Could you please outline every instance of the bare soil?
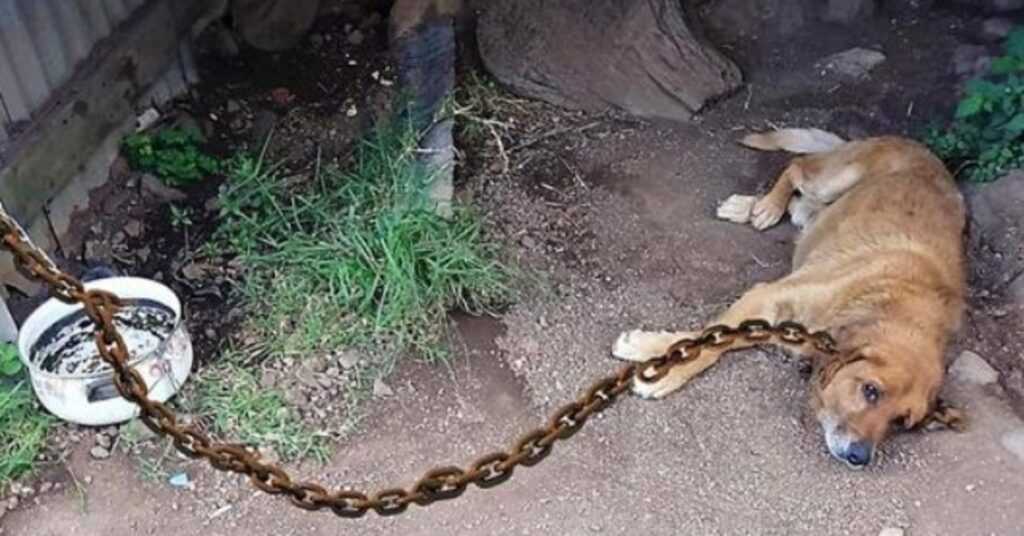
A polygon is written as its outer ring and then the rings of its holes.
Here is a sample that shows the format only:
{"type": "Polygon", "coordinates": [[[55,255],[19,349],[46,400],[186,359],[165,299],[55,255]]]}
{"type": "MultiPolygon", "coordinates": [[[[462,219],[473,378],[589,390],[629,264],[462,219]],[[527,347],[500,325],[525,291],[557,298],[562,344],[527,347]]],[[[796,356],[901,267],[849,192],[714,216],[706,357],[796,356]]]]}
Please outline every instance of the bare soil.
{"type": "MultiPolygon", "coordinates": [[[[750,88],[723,102],[691,125],[651,125],[616,116],[587,116],[510,98],[506,108],[516,127],[506,133],[510,172],[486,136],[467,156],[459,171],[460,196],[480,207],[495,237],[508,243],[508,255],[528,274],[517,303],[499,318],[452,317],[455,358],[445,367],[406,361],[389,380],[395,396],[375,401],[361,431],[340,445],[327,465],[295,464],[290,469],[333,485],[375,489],[413,482],[429,466],[465,463],[510,442],[612,367],[608,350],[617,333],[631,328],[697,328],[750,285],[786,272],[795,230],[785,224],[764,233],[714,220],[714,207],[731,193],[761,191],[779,171],[786,157],[746,152],[733,142],[743,131],[777,124],[819,126],[847,136],[916,132],[930,120],[945,117],[957,91],[948,58],[975,21],[970,14],[900,8],[863,27],[818,26],[787,40],[765,35],[755,43],[726,49],[744,68],[750,88]],[[838,79],[813,67],[818,58],[855,46],[880,47],[888,58],[865,80],[838,79]]],[[[472,490],[456,501],[410,510],[405,516],[354,521],[301,511],[195,462],[177,461],[194,481],[194,489],[174,489],[164,481],[144,481],[134,461],[117,454],[104,462],[89,459],[89,442],[81,443],[47,477],[65,482],[60,491],[43,494],[5,516],[0,534],[53,535],[384,534],[659,534],[873,534],[895,526],[912,535],[1016,535],[1024,525],[1024,453],[1014,439],[1024,428],[999,386],[951,381],[944,396],[968,409],[973,425],[967,433],[907,433],[887,442],[876,465],[855,473],[828,457],[816,426],[806,413],[807,384],[800,365],[769,349],[737,353],[670,398],[654,403],[629,399],[598,417],[538,467],[520,470],[509,483],[489,491],[472,490]]],[[[988,359],[1013,359],[983,341],[970,321],[951,352],[974,349],[988,359]]],[[[279,149],[299,161],[312,157],[309,150],[286,144],[279,149]]],[[[276,86],[274,63],[261,67],[266,87],[276,86]]],[[[980,305],[970,315],[988,315],[980,305]]],[[[977,295],[986,281],[975,281],[977,295]]]]}

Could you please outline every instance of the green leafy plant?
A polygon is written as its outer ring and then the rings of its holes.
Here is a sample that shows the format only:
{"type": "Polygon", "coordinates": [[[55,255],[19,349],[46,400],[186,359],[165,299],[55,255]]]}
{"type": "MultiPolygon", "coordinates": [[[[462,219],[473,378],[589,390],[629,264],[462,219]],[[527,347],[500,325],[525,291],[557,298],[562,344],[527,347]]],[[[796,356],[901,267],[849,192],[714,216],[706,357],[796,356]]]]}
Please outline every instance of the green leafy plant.
{"type": "Polygon", "coordinates": [[[221,161],[201,151],[202,136],[196,128],[167,128],[155,134],[147,133],[138,133],[127,136],[122,144],[125,155],[133,169],[153,173],[168,185],[181,186],[198,182],[205,176],[220,172],[221,161]]]}
{"type": "Polygon", "coordinates": [[[179,207],[175,205],[170,205],[170,222],[173,228],[186,228],[192,226],[193,222],[191,218],[193,212],[187,207],[179,207]]]}
{"type": "Polygon", "coordinates": [[[18,351],[15,345],[11,343],[0,343],[0,376],[13,376],[17,374],[21,371],[23,366],[20,360],[18,351]]]}
{"type": "Polygon", "coordinates": [[[930,127],[923,140],[939,157],[969,180],[979,182],[991,181],[1010,170],[1024,167],[1024,28],[1018,28],[1009,34],[1004,45],[1004,54],[994,60],[987,75],[969,82],[964,96],[956,108],[953,121],[945,128],[930,127]]]}

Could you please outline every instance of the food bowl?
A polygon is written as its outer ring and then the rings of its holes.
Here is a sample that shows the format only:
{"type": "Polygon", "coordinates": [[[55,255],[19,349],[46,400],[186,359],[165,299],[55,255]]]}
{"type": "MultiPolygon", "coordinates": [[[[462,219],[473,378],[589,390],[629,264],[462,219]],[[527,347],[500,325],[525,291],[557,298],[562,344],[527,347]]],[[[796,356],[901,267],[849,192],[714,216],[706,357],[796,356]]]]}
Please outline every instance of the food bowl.
{"type": "MultiPolygon", "coordinates": [[[[100,358],[94,342],[95,327],[80,304],[68,304],[52,297],[38,307],[24,322],[18,337],[19,354],[29,373],[34,392],[46,409],[63,420],[88,426],[103,426],[123,422],[138,415],[139,407],[121,397],[114,383],[112,368],[100,358]]],[[[181,302],[169,287],[148,279],[133,277],[112,277],[85,283],[85,288],[109,291],[120,297],[125,304],[115,316],[115,324],[123,336],[129,352],[129,365],[140,374],[149,389],[149,398],[163,402],[173,396],[188,377],[193,360],[192,344],[184,323],[181,302]]]]}

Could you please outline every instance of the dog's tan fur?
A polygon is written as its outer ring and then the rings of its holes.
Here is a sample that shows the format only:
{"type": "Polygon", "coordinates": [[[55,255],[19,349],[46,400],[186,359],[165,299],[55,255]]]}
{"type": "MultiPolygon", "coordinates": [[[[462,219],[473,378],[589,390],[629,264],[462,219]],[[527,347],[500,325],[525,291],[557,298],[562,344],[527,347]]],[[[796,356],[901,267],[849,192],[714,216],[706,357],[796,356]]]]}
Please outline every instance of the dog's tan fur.
{"type": "MultiPolygon", "coordinates": [[[[944,354],[948,339],[959,325],[965,292],[962,234],[966,222],[963,200],[943,164],[924,147],[912,141],[893,136],[846,142],[823,131],[791,129],[746,137],[743,144],[760,149],[781,149],[814,153],[793,159],[768,194],[758,200],[736,195],[721,205],[718,216],[764,229],[776,223],[788,209],[794,223],[804,228],[794,250],[792,273],[776,281],[755,285],[714,322],[734,326],[745,319],[794,320],[834,334],[841,354],[830,360],[814,355],[819,380],[812,385],[812,408],[824,428],[831,453],[841,459],[851,443],[864,441],[871,449],[885,438],[894,422],[910,428],[932,418],[951,424],[957,414],[936,404],[944,373],[944,354]],[[865,395],[865,383],[876,386],[881,396],[872,404],[865,395]]],[[[632,331],[621,335],[612,352],[622,359],[641,360],[662,354],[670,343],[692,333],[632,331]]],[[[675,368],[656,384],[637,383],[633,389],[641,396],[659,398],[673,391],[716,362],[722,353],[704,352],[696,360],[675,368]]]]}

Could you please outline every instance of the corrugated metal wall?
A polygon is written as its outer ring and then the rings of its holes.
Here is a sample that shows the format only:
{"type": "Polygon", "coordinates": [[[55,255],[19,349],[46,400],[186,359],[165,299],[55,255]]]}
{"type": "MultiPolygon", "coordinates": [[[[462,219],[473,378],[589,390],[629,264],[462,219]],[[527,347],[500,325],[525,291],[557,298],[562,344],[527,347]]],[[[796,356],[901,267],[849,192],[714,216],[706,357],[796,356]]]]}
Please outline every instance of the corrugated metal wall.
{"type": "Polygon", "coordinates": [[[72,77],[78,64],[89,55],[96,44],[149,0],[0,0],[0,128],[0,143],[8,138],[14,131],[19,122],[28,121],[53,92],[72,77]]]}

